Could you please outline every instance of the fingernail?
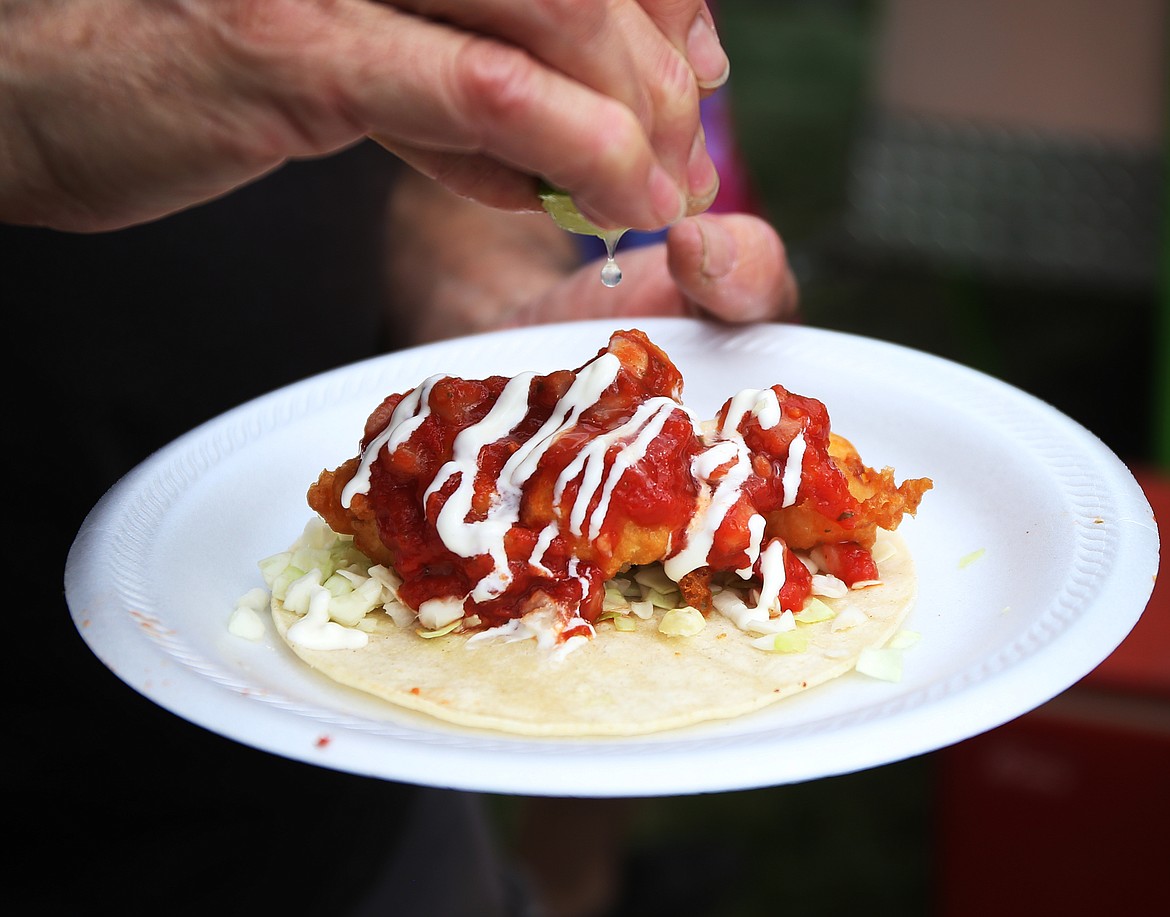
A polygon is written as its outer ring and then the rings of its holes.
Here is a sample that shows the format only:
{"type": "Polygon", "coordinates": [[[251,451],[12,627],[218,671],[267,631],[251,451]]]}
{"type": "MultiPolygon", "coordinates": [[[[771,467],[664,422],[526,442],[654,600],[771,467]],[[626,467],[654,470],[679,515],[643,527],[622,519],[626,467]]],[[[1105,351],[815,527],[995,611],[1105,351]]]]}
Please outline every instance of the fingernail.
{"type": "Polygon", "coordinates": [[[710,219],[696,218],[702,240],[702,256],[700,270],[703,277],[714,280],[725,276],[730,273],[735,264],[736,250],[734,239],[717,221],[710,219]]]}
{"type": "Polygon", "coordinates": [[[707,149],[702,131],[700,131],[693,144],[687,167],[687,180],[689,193],[688,212],[693,213],[701,212],[711,205],[718,191],[719,185],[719,175],[707,149]]]}
{"type": "Polygon", "coordinates": [[[684,216],[686,209],[686,200],[674,179],[660,166],[655,166],[649,176],[648,189],[651,203],[660,226],[672,225],[684,216]]]}
{"type": "Polygon", "coordinates": [[[700,88],[705,89],[713,89],[722,85],[727,81],[730,71],[730,62],[719,40],[713,24],[707,17],[701,13],[694,20],[687,37],[687,57],[700,88]]]}

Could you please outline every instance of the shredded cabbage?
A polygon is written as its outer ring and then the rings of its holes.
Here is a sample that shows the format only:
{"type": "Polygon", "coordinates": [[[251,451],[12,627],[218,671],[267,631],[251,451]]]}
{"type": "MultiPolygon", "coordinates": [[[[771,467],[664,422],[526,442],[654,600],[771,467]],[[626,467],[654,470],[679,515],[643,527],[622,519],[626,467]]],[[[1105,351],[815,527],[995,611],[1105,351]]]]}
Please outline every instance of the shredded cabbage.
{"type": "Polygon", "coordinates": [[[659,624],[659,631],[668,636],[694,636],[701,632],[706,625],[706,621],[701,611],[689,606],[678,608],[672,608],[664,614],[659,624]]]}
{"type": "MultiPolygon", "coordinates": [[[[255,589],[239,599],[228,623],[232,634],[258,640],[263,634],[263,621],[259,614],[274,596],[289,610],[302,616],[299,632],[312,631],[313,643],[357,646],[376,625],[367,615],[380,607],[400,628],[420,624],[416,632],[423,638],[434,639],[478,625],[478,618],[464,619],[461,601],[432,599],[417,613],[398,600],[401,578],[385,565],[372,565],[352,544],[352,537],[336,534],[318,517],[310,521],[292,549],[266,557],[257,565],[269,590],[255,589]],[[353,632],[348,637],[334,629],[353,632]]],[[[807,650],[812,635],[797,625],[831,621],[832,632],[846,630],[868,620],[863,612],[847,603],[821,601],[845,598],[849,590],[839,578],[818,572],[814,551],[811,559],[798,555],[813,574],[813,593],[799,612],[785,611],[774,617],[759,607],[757,590],[711,584],[715,607],[742,630],[757,635],[750,643],[760,650],[778,653],[798,653],[807,650]]],[[[706,618],[700,610],[683,604],[678,584],[668,577],[659,563],[633,568],[607,582],[599,621],[610,620],[618,631],[634,631],[637,619],[650,620],[662,611],[657,630],[668,636],[694,636],[706,626],[706,618]]],[[[902,630],[885,648],[864,650],[856,670],[893,682],[901,678],[901,651],[918,640],[919,634],[902,630]]],[[[981,549],[962,559],[964,566],[984,554],[981,549]]],[[[508,637],[522,640],[528,633],[508,637]]]]}
{"type": "Polygon", "coordinates": [[[986,551],[986,548],[980,548],[965,555],[960,559],[959,564],[960,569],[966,568],[983,557],[986,551]]]}
{"type": "Polygon", "coordinates": [[[781,653],[798,653],[806,651],[812,637],[807,630],[797,629],[766,635],[752,640],[752,645],[756,648],[770,652],[781,653]]]}
{"type": "Polygon", "coordinates": [[[894,649],[907,649],[917,644],[921,638],[921,633],[912,630],[904,629],[897,632],[890,640],[887,645],[887,648],[894,649]]]}
{"type": "Polygon", "coordinates": [[[256,610],[245,605],[237,605],[229,618],[228,625],[228,630],[235,636],[254,641],[262,639],[265,633],[264,621],[256,610]]]}
{"type": "Polygon", "coordinates": [[[798,623],[810,624],[833,619],[837,615],[834,609],[814,596],[810,596],[806,601],[802,609],[793,616],[798,623]]]}
{"type": "Polygon", "coordinates": [[[893,682],[899,682],[902,677],[902,653],[900,649],[885,647],[887,648],[866,648],[861,652],[855,667],[858,672],[882,680],[893,682]]]}

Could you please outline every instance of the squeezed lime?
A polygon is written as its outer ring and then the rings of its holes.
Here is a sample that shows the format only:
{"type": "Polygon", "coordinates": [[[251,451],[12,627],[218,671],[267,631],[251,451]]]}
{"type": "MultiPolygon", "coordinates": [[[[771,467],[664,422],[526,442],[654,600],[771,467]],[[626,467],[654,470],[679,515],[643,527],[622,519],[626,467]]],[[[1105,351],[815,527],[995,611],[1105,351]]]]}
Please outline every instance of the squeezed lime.
{"type": "Polygon", "coordinates": [[[607,259],[601,270],[601,281],[607,287],[615,287],[622,280],[622,273],[615,260],[615,251],[618,242],[627,230],[623,229],[608,230],[602,229],[594,224],[581,213],[569,194],[542,181],[538,192],[542,205],[557,226],[566,231],[582,235],[591,235],[600,238],[606,246],[607,259]]]}

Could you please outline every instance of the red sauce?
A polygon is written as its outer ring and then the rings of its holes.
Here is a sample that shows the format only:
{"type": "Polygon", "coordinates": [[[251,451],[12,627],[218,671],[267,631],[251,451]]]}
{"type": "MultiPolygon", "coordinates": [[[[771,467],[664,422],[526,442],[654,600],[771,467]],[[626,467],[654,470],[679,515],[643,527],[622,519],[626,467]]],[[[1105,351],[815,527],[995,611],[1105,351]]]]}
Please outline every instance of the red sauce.
{"type": "MultiPolygon", "coordinates": [[[[466,613],[478,615],[486,627],[505,622],[544,597],[566,607],[579,606],[582,618],[592,622],[600,611],[605,582],[627,564],[658,559],[672,540],[677,542],[692,514],[698,487],[689,472],[691,458],[700,444],[688,416],[680,408],[668,419],[642,459],[628,469],[614,488],[597,538],[590,538],[587,527],[579,536],[571,532],[567,513],[580,491],[580,476],[569,483],[556,506],[553,497],[558,478],[586,442],[628,421],[642,402],[675,394],[682,384],[676,368],[649,341],[634,339],[629,343],[647,356],[639,374],[625,367],[598,402],[584,411],[576,424],[547,449],[536,471],[523,485],[519,521],[511,527],[504,541],[511,581],[504,593],[488,601],[465,600],[466,613]],[[540,555],[540,570],[531,563],[540,533],[555,519],[559,532],[540,555]]],[[[443,464],[451,458],[455,436],[483,419],[509,381],[501,376],[479,381],[441,379],[432,386],[427,403],[431,412],[392,454],[382,451],[372,466],[369,494],[382,542],[390,548],[403,581],[399,596],[415,609],[427,599],[467,595],[494,567],[488,554],[465,559],[444,546],[436,527],[440,510],[459,483],[454,476],[423,505],[423,497],[443,464]]],[[[546,421],[576,375],[564,371],[532,379],[527,416],[507,435],[481,450],[469,522],[483,519],[497,494],[497,481],[506,462],[546,421]]],[[[401,398],[397,395],[382,404],[367,424],[363,448],[384,429],[401,398]]],[[[621,450],[615,445],[604,458],[608,468],[621,450]]],[[[589,509],[596,509],[601,498],[600,492],[593,496],[589,509]]]]}
{"type": "MultiPolygon", "coordinates": [[[[616,378],[544,452],[535,471],[521,486],[518,514],[502,540],[509,579],[501,593],[477,601],[470,593],[497,569],[490,554],[462,558],[443,543],[437,527],[440,511],[461,483],[461,472],[451,475],[438,491],[423,499],[438,473],[451,458],[456,436],[485,418],[510,380],[500,375],[477,381],[446,377],[433,382],[426,396],[426,416],[395,450],[382,449],[371,466],[367,498],[379,537],[403,580],[399,597],[414,609],[430,599],[466,596],[464,610],[489,628],[515,618],[547,599],[591,622],[600,613],[605,581],[629,565],[662,560],[685,543],[687,528],[698,510],[700,489],[691,464],[704,445],[689,415],[679,406],[666,415],[659,433],[613,486],[604,508],[601,487],[592,493],[580,532],[573,532],[568,516],[583,488],[579,473],[555,493],[561,474],[587,444],[624,424],[650,399],[678,399],[682,377],[668,357],[639,331],[615,333],[607,349],[621,362],[616,378]],[[588,530],[595,515],[603,519],[595,535],[588,530]]],[[[766,427],[749,411],[737,428],[750,454],[750,471],[731,508],[716,531],[707,559],[709,571],[733,571],[755,566],[759,549],[778,535],[776,521],[796,502],[847,532],[860,507],[844,474],[830,456],[829,417],[822,402],[773,387],[780,410],[779,421],[766,427]],[[798,435],[804,438],[799,494],[784,493],[789,453],[798,435]],[[763,542],[751,527],[755,516],[768,520],[763,542]]],[[[480,450],[467,522],[483,521],[500,499],[499,480],[506,463],[546,422],[581,370],[531,377],[526,415],[511,430],[480,450]]],[[[851,541],[822,546],[829,571],[848,583],[877,578],[870,551],[851,541]]],[[[782,608],[799,609],[810,592],[811,575],[797,556],[786,550],[782,608]]],[[[382,433],[407,394],[389,396],[368,418],[362,443],[363,449],[382,433]]],[[[603,458],[606,473],[628,443],[613,444],[603,458]]],[[[564,637],[589,629],[568,619],[564,637]]],[[[316,506],[332,524],[338,508],[316,506]]],[[[732,401],[727,402],[716,419],[722,426],[732,401]]]]}
{"type": "Polygon", "coordinates": [[[879,578],[877,566],[870,551],[853,542],[823,544],[817,548],[822,558],[822,566],[825,571],[841,579],[850,587],[859,582],[875,581],[879,578]]]}

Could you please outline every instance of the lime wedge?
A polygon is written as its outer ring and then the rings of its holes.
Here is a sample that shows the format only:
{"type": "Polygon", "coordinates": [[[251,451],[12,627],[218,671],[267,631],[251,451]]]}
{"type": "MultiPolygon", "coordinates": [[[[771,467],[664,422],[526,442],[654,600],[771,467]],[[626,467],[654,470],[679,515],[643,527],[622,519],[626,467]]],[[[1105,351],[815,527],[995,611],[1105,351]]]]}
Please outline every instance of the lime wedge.
{"type": "Polygon", "coordinates": [[[581,213],[569,194],[542,181],[538,193],[542,205],[557,226],[566,231],[584,235],[592,235],[604,239],[615,239],[624,234],[625,230],[605,230],[595,225],[581,213]]]}
{"type": "Polygon", "coordinates": [[[601,271],[601,278],[604,285],[613,288],[622,280],[622,273],[613,257],[618,242],[625,233],[627,229],[604,230],[589,221],[579,210],[568,193],[542,181],[538,193],[542,205],[559,228],[572,233],[596,236],[604,242],[607,252],[607,259],[601,271]]]}
{"type": "Polygon", "coordinates": [[[600,236],[605,232],[583,216],[568,193],[542,182],[538,192],[542,205],[552,218],[555,224],[563,230],[579,234],[600,236]]]}

